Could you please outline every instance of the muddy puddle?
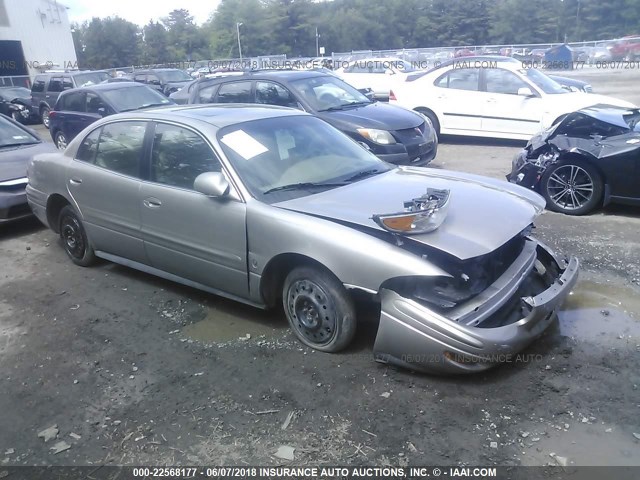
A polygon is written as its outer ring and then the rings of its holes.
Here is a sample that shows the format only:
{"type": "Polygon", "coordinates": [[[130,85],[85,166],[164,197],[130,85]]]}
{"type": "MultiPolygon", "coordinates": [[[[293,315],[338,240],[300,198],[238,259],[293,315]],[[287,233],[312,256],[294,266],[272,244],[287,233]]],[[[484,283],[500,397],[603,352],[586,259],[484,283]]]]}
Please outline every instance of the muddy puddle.
{"type": "Polygon", "coordinates": [[[252,340],[262,338],[266,340],[280,335],[285,332],[288,326],[286,319],[276,311],[267,312],[235,304],[234,309],[225,305],[218,307],[206,307],[206,316],[201,320],[183,328],[181,335],[191,339],[206,343],[221,343],[238,340],[242,338],[252,340]]]}
{"type": "Polygon", "coordinates": [[[602,284],[591,281],[581,281],[575,288],[558,314],[559,320],[558,324],[559,334],[563,336],[568,336],[579,340],[596,341],[604,346],[616,344],[623,340],[640,343],[640,296],[633,289],[618,284],[608,283],[602,284]]]}

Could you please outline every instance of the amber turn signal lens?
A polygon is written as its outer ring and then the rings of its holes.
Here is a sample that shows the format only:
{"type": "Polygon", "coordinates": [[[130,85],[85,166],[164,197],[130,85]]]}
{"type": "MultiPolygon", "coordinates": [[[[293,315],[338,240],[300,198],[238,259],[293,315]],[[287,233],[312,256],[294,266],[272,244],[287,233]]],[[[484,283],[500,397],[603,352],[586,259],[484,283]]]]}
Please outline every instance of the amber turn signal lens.
{"type": "Polygon", "coordinates": [[[411,231],[413,222],[415,219],[416,215],[407,215],[409,216],[391,217],[383,218],[382,221],[385,226],[391,229],[398,231],[411,231]]]}

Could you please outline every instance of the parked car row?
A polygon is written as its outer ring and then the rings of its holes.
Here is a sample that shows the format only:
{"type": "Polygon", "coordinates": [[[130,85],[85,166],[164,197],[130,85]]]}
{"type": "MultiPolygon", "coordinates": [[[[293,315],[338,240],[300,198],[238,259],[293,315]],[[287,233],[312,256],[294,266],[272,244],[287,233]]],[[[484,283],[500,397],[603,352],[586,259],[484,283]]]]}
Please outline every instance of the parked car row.
{"type": "MultiPolygon", "coordinates": [[[[64,152],[43,146],[29,130],[7,117],[0,152],[32,148],[27,185],[23,169],[0,177],[0,214],[17,218],[22,214],[7,202],[26,198],[33,213],[59,235],[70,260],[85,267],[98,257],[266,309],[281,303],[291,328],[301,342],[320,351],[333,352],[346,348],[356,334],[357,322],[352,293],[357,292],[380,304],[380,323],[374,346],[375,360],[426,372],[465,373],[481,371],[498,364],[505,354],[518,352],[542,333],[577,280],[578,260],[563,260],[529,235],[533,222],[545,207],[577,215],[609,201],[631,202],[635,179],[640,171],[638,111],[625,104],[585,108],[560,115],[516,157],[508,183],[461,173],[422,168],[437,154],[437,134],[454,130],[438,109],[420,113],[391,104],[375,102],[332,74],[310,71],[267,71],[196,80],[187,89],[189,105],[178,105],[157,90],[134,82],[114,82],[71,89],[60,94],[49,116],[51,135],[64,152]]],[[[601,100],[595,95],[568,91],[546,77],[538,77],[503,60],[498,68],[481,70],[474,76],[451,64],[409,79],[402,85],[419,82],[432,99],[440,88],[455,99],[455,90],[536,100],[549,95],[601,100]],[[491,69],[512,75],[501,80],[491,69]],[[462,78],[475,88],[458,88],[462,78]]],[[[493,106],[483,108],[506,125],[497,96],[493,106]]],[[[467,108],[475,108],[472,96],[466,97],[467,108]]],[[[544,127],[545,117],[534,120],[544,127]]],[[[539,103],[539,111],[552,108],[539,103]]]]}

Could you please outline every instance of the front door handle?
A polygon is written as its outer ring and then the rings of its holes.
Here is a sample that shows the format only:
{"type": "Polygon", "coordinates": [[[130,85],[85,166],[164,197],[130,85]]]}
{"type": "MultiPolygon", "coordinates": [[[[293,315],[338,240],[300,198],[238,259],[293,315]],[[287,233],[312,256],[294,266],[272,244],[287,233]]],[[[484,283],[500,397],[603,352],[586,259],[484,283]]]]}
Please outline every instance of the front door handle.
{"type": "Polygon", "coordinates": [[[76,178],[70,178],[70,183],[74,185],[78,185],[82,183],[82,179],[76,178]]]}
{"type": "Polygon", "coordinates": [[[158,208],[161,206],[161,202],[159,199],[155,198],[148,198],[143,201],[144,206],[148,208],[158,208]]]}

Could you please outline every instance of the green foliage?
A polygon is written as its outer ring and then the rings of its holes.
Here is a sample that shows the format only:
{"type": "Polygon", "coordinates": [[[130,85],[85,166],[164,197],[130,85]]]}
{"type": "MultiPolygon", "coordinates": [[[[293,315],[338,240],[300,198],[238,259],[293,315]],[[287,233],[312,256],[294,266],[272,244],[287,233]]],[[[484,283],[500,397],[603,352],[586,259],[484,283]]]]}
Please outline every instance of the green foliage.
{"type": "Polygon", "coordinates": [[[144,63],[148,64],[216,58],[235,58],[239,57],[238,30],[244,58],[272,54],[286,54],[290,56],[316,56],[316,28],[319,35],[319,46],[324,46],[327,53],[357,50],[374,50],[425,47],[556,42],[607,39],[640,33],[640,0],[534,0],[338,0],[328,1],[306,0],[221,0],[207,22],[200,27],[186,9],[174,10],[160,22],[151,22],[141,28],[118,17],[96,18],[81,25],[74,25],[73,38],[80,66],[99,68],[144,63]]]}

